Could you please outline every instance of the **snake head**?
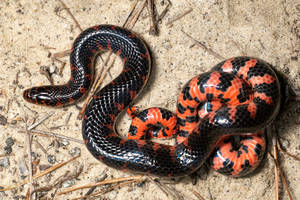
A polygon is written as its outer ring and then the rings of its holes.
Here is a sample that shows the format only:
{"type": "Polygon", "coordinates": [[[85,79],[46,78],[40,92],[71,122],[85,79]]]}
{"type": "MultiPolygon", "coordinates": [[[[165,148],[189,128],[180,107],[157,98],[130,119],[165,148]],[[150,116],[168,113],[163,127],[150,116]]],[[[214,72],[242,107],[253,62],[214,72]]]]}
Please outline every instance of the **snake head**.
{"type": "Polygon", "coordinates": [[[33,87],[35,88],[26,89],[23,93],[23,98],[27,101],[31,103],[42,105],[49,105],[49,103],[51,100],[51,98],[48,91],[48,87],[33,87]]]}

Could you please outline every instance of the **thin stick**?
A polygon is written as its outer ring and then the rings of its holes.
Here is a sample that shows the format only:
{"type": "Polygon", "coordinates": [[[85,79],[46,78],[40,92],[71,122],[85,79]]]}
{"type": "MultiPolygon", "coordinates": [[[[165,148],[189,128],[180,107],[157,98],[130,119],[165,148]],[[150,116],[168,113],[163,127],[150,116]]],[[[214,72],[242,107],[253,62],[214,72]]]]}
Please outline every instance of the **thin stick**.
{"type": "Polygon", "coordinates": [[[28,128],[27,126],[28,120],[28,116],[24,109],[24,108],[15,98],[15,100],[18,105],[18,107],[19,113],[23,112],[25,116],[20,118],[22,119],[22,120],[25,125],[25,132],[27,136],[26,138],[27,148],[28,159],[29,173],[29,178],[28,199],[30,200],[32,198],[31,193],[34,189],[33,182],[33,171],[32,164],[31,147],[31,136],[28,132],[28,128]]]}
{"type": "Polygon", "coordinates": [[[76,178],[80,175],[83,170],[83,165],[80,165],[79,167],[74,170],[71,174],[70,171],[66,171],[65,174],[59,177],[51,184],[50,183],[45,186],[40,187],[36,189],[32,192],[46,191],[50,191],[50,190],[58,185],[59,185],[66,181],[76,178]]]}
{"type": "Polygon", "coordinates": [[[11,153],[12,154],[0,154],[0,159],[2,157],[6,157],[15,156],[15,155],[11,153]]]}
{"type": "Polygon", "coordinates": [[[149,34],[152,35],[156,35],[157,33],[157,22],[155,20],[153,9],[154,9],[154,5],[153,0],[147,0],[147,7],[149,15],[150,23],[150,27],[149,34]]]}
{"type": "Polygon", "coordinates": [[[157,186],[158,186],[159,189],[163,192],[164,192],[167,197],[169,196],[169,193],[167,189],[164,188],[166,187],[162,187],[164,186],[160,183],[155,181],[151,176],[147,176],[150,181],[151,182],[157,186]]]}
{"type": "Polygon", "coordinates": [[[66,117],[65,121],[65,125],[67,125],[69,121],[72,114],[72,112],[69,112],[66,117]]]}
{"type": "Polygon", "coordinates": [[[138,176],[125,177],[121,178],[107,180],[96,183],[91,183],[77,187],[72,187],[74,188],[67,189],[58,193],[58,195],[60,195],[75,191],[80,189],[89,188],[95,186],[99,186],[109,184],[122,182],[126,181],[137,180],[141,179],[144,176],[142,175],[140,175],[138,176]]]}
{"type": "MultiPolygon", "coordinates": [[[[48,155],[47,150],[40,144],[38,140],[34,140],[34,141],[43,152],[44,153],[47,155],[48,155]]],[[[30,133],[29,132],[29,134],[30,134],[30,133]]]]}
{"type": "Polygon", "coordinates": [[[48,113],[45,115],[37,122],[28,127],[27,131],[28,129],[29,131],[35,128],[47,119],[52,116],[55,112],[51,112],[49,113],[48,113]]]}
{"type": "Polygon", "coordinates": [[[274,158],[275,168],[274,166],[275,180],[275,200],[279,200],[279,177],[278,179],[279,172],[278,168],[279,166],[275,163],[277,163],[276,161],[278,158],[277,150],[276,146],[276,142],[277,142],[274,138],[273,140],[273,146],[274,158]]]}
{"type": "Polygon", "coordinates": [[[213,198],[209,187],[208,186],[208,191],[210,200],[213,200],[213,198]]]}
{"type": "MultiPolygon", "coordinates": [[[[113,66],[113,65],[115,61],[116,57],[115,55],[111,61],[110,59],[110,63],[108,66],[106,62],[105,65],[106,66],[103,70],[103,72],[102,72],[100,77],[99,80],[98,79],[95,85],[95,88],[98,88],[103,81],[106,76],[106,73],[107,75],[109,69],[113,66]]],[[[110,53],[112,53],[111,51],[110,53]]],[[[109,60],[108,58],[107,60],[109,60]]]]}
{"type": "Polygon", "coordinates": [[[170,27],[171,25],[172,27],[173,22],[174,22],[182,18],[191,12],[192,12],[192,10],[194,9],[190,8],[189,9],[181,14],[180,14],[177,16],[176,16],[172,19],[167,22],[166,25],[170,27]]]}
{"type": "Polygon", "coordinates": [[[289,200],[293,200],[292,196],[290,191],[285,177],[282,170],[281,169],[277,160],[275,160],[276,165],[277,165],[280,172],[280,176],[286,190],[288,194],[289,198],[289,200]]]}
{"type": "Polygon", "coordinates": [[[199,193],[194,190],[191,190],[192,193],[200,200],[205,200],[199,193]]]}
{"type": "Polygon", "coordinates": [[[46,50],[52,49],[55,50],[57,48],[49,46],[42,44],[39,45],[41,46],[46,50]]]}
{"type": "Polygon", "coordinates": [[[111,54],[112,56],[112,51],[110,51],[103,64],[101,67],[100,71],[98,72],[96,77],[86,99],[84,104],[81,109],[78,116],[78,119],[82,119],[84,114],[84,112],[87,106],[91,99],[94,95],[95,92],[103,81],[106,76],[106,74],[108,71],[112,66],[116,58],[115,56],[109,66],[107,64],[109,61],[111,54]]]}
{"type": "MultiPolygon", "coordinates": [[[[74,157],[73,157],[67,161],[60,163],[47,169],[43,171],[38,174],[35,174],[33,177],[33,179],[36,179],[49,173],[61,167],[78,158],[80,156],[76,156],[74,157]]],[[[17,185],[13,186],[3,187],[5,188],[0,189],[0,193],[1,192],[17,188],[28,183],[28,180],[26,180],[21,183],[17,185]]]]}
{"type": "MultiPolygon", "coordinates": [[[[94,186],[90,188],[85,194],[83,198],[84,199],[85,199],[94,192],[94,190],[98,187],[94,186]]],[[[108,176],[105,172],[100,179],[99,178],[98,182],[104,181],[108,176]]],[[[106,171],[108,170],[103,170],[106,171]]]]}
{"type": "Polygon", "coordinates": [[[139,182],[142,180],[131,180],[129,181],[128,181],[114,185],[104,190],[100,191],[97,192],[86,196],[82,196],[75,198],[71,199],[73,200],[77,200],[82,199],[89,197],[95,197],[101,194],[103,194],[113,190],[114,189],[118,187],[122,187],[129,184],[137,182],[139,182]]]}
{"type": "MultiPolygon", "coordinates": [[[[274,145],[273,147],[274,153],[274,157],[273,159],[275,164],[275,168],[277,169],[277,174],[279,169],[279,173],[284,186],[288,194],[290,200],[293,200],[292,196],[290,191],[285,177],[282,170],[281,169],[278,161],[278,157],[276,156],[275,155],[276,154],[277,154],[277,146],[274,145]],[[276,153],[275,152],[276,150],[276,153]]],[[[276,200],[280,199],[279,198],[278,180],[278,173],[277,175],[276,194],[275,198],[277,198],[276,200]]],[[[275,175],[275,182],[276,180],[276,173],[275,175]]]]}
{"type": "MultiPolygon", "coordinates": [[[[66,65],[66,62],[60,60],[58,56],[56,56],[60,54],[63,52],[57,52],[59,53],[55,53],[51,58],[52,61],[56,61],[60,63],[61,65],[59,68],[59,70],[57,74],[60,76],[62,76],[62,73],[66,65]]],[[[67,53],[62,56],[63,57],[69,55],[71,52],[71,50],[66,50],[68,51],[63,51],[67,53]]]]}
{"type": "Polygon", "coordinates": [[[194,44],[195,43],[209,53],[217,58],[222,60],[225,59],[225,58],[220,55],[219,54],[215,52],[211,49],[207,47],[202,43],[198,41],[188,34],[182,30],[181,30],[186,36],[193,40],[194,44]]]}
{"type": "Polygon", "coordinates": [[[53,59],[59,62],[64,62],[62,61],[61,61],[57,58],[61,58],[66,56],[70,54],[72,51],[73,50],[69,49],[67,50],[66,50],[59,52],[53,54],[53,59]]]}
{"type": "Polygon", "coordinates": [[[168,0],[168,4],[167,5],[158,17],[156,21],[157,21],[158,24],[164,17],[169,9],[170,6],[172,5],[170,1],[168,0]]]}
{"type": "Polygon", "coordinates": [[[82,31],[83,31],[78,22],[71,12],[70,10],[62,0],[59,0],[68,13],[74,21],[76,25],[82,33],[82,31]]]}
{"type": "Polygon", "coordinates": [[[295,159],[296,160],[300,161],[300,158],[290,153],[283,149],[282,148],[279,141],[278,140],[277,138],[277,146],[279,150],[291,157],[295,159]]]}
{"type": "Polygon", "coordinates": [[[80,158],[79,154],[78,156],[75,156],[64,162],[62,162],[47,169],[40,173],[33,176],[34,179],[38,178],[47,174],[65,165],[78,158],[79,156],[80,158]]]}
{"type": "Polygon", "coordinates": [[[123,24],[124,28],[125,27],[133,14],[133,10],[134,11],[139,0],[135,0],[135,1],[131,7],[129,14],[126,19],[124,23],[123,24]]]}
{"type": "Polygon", "coordinates": [[[141,6],[137,8],[137,13],[131,18],[132,20],[125,25],[127,26],[124,26],[125,28],[132,29],[137,21],[146,4],[146,0],[141,5],[141,6]]]}
{"type": "Polygon", "coordinates": [[[25,198],[25,200],[30,200],[32,196],[31,194],[30,187],[28,187],[27,190],[25,198]]]}
{"type": "Polygon", "coordinates": [[[25,130],[27,137],[26,137],[27,139],[26,144],[27,142],[27,149],[28,159],[29,175],[29,190],[28,188],[29,195],[28,199],[30,200],[32,198],[31,193],[34,189],[33,182],[33,172],[32,163],[31,146],[31,136],[28,132],[27,125],[27,120],[25,120],[25,130]]]}
{"type": "MultiPolygon", "coordinates": [[[[64,139],[75,142],[82,144],[83,144],[85,143],[81,140],[80,140],[70,137],[58,134],[50,132],[38,130],[30,130],[29,133],[34,135],[45,136],[55,137],[57,138],[64,139]]],[[[18,131],[21,132],[23,131],[18,131]]]]}

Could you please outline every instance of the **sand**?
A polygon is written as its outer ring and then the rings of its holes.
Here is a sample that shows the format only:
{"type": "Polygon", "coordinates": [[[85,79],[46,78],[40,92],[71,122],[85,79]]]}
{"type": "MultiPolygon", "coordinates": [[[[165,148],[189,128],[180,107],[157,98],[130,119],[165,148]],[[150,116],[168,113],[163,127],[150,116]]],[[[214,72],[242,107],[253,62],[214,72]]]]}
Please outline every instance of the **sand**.
{"type": "MultiPolygon", "coordinates": [[[[133,30],[145,40],[152,52],[154,67],[149,83],[136,103],[141,109],[156,106],[165,107],[175,112],[179,91],[187,81],[196,75],[206,71],[223,60],[194,44],[182,31],[190,35],[221,56],[227,58],[242,55],[247,55],[262,58],[273,65],[287,76],[295,89],[300,89],[300,56],[300,2],[290,0],[240,1],[236,0],[230,1],[187,1],[173,0],[168,12],[159,25],[159,36],[148,35],[149,21],[147,10],[143,11],[133,30]],[[168,21],[192,8],[191,12],[184,17],[174,22],[171,27],[167,25],[168,21]]],[[[21,174],[19,168],[27,162],[27,152],[26,135],[19,130],[24,130],[24,124],[21,119],[27,114],[29,124],[50,112],[55,112],[52,116],[36,128],[40,130],[49,131],[81,140],[81,121],[77,119],[78,110],[74,105],[61,109],[47,108],[27,103],[22,98],[22,90],[33,86],[49,84],[47,78],[39,72],[41,66],[60,68],[60,63],[51,61],[48,57],[49,52],[55,53],[70,49],[73,41],[80,32],[71,18],[63,8],[59,1],[0,1],[0,97],[1,115],[6,119],[0,127],[2,142],[0,142],[0,160],[9,159],[8,167],[0,167],[0,186],[6,187],[22,182],[22,175],[28,176],[26,170],[21,174]],[[10,156],[4,156],[7,138],[12,138],[14,142],[10,156]],[[71,112],[70,120],[65,123],[71,112]]],[[[270,156],[266,156],[266,161],[257,173],[249,177],[236,179],[224,176],[212,171],[208,173],[203,172],[194,186],[192,178],[186,177],[175,183],[167,184],[173,192],[181,197],[166,196],[155,184],[148,182],[144,184],[125,186],[103,195],[100,199],[198,199],[191,191],[196,191],[206,199],[210,199],[210,194],[214,200],[233,199],[237,200],[275,199],[274,162],[270,156]]],[[[82,164],[84,170],[76,179],[72,179],[56,189],[39,193],[39,199],[52,199],[54,195],[70,186],[77,186],[87,183],[92,183],[101,178],[105,172],[108,176],[107,179],[132,176],[133,174],[112,169],[94,159],[83,145],[75,142],[67,142],[52,138],[35,136],[32,143],[32,150],[40,162],[38,169],[42,165],[53,165],[71,158],[70,151],[77,147],[81,150],[81,156],[68,165],[36,180],[39,186],[45,186],[53,183],[56,178],[65,174],[67,170],[74,172],[82,164]]],[[[65,2],[84,29],[97,24],[109,24],[122,25],[128,14],[133,1],[116,0],[112,1],[66,1],[65,2]]],[[[300,133],[299,116],[293,108],[283,119],[276,123],[283,146],[291,153],[300,156],[300,133]]],[[[296,199],[300,199],[300,163],[280,153],[280,164],[287,178],[292,195],[296,199]]],[[[29,185],[16,189],[0,193],[0,199],[24,199],[29,185]]],[[[67,82],[70,73],[67,56],[61,59],[67,63],[62,76],[53,74],[55,84],[67,82]]],[[[120,134],[126,135],[130,122],[128,116],[123,115],[118,124],[120,134]]],[[[55,195],[55,199],[71,199],[87,193],[86,189],[60,196],[55,195]]],[[[121,63],[118,59],[110,73],[113,78],[121,69],[121,63]]],[[[159,14],[166,5],[168,1],[155,1],[159,14]]],[[[289,199],[280,182],[280,196],[282,200],[289,199]]],[[[108,75],[106,83],[112,79],[108,75]]]]}

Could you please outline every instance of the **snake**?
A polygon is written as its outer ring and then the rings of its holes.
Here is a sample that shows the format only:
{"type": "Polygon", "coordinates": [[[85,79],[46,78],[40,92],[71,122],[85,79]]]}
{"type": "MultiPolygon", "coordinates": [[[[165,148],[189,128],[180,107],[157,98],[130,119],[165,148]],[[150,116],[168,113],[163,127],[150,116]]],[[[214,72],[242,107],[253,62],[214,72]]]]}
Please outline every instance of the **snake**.
{"type": "Polygon", "coordinates": [[[179,95],[177,104],[176,115],[159,108],[136,112],[130,116],[137,121],[132,124],[129,131],[129,138],[120,137],[115,128],[116,122],[121,112],[130,106],[146,85],[152,70],[151,56],[147,46],[135,33],[124,28],[112,25],[98,25],[89,28],[80,33],[73,43],[70,58],[71,77],[67,83],[62,85],[53,85],[34,87],[23,91],[23,98],[30,103],[54,107],[60,107],[73,104],[84,97],[90,89],[94,79],[94,62],[97,55],[104,51],[111,51],[120,56],[123,63],[122,72],[113,80],[94,94],[85,111],[82,121],[82,137],[87,148],[94,157],[111,167],[121,170],[167,177],[177,177],[189,175],[194,172],[210,160],[215,169],[221,172],[235,176],[241,174],[251,167],[256,165],[253,159],[260,160],[265,145],[263,133],[265,128],[272,123],[278,114],[280,108],[281,98],[280,83],[276,73],[270,64],[260,59],[246,56],[235,57],[227,59],[214,66],[210,71],[197,75],[184,85],[179,95]],[[169,137],[166,131],[174,128],[176,136],[176,145],[170,145],[159,143],[145,138],[144,134],[151,133],[155,135],[169,137]],[[246,142],[240,145],[241,149],[235,152],[231,143],[232,137],[237,137],[246,142]],[[175,118],[175,128],[168,127],[168,120],[175,118]],[[154,114],[158,120],[150,122],[154,114]],[[146,126],[146,129],[139,128],[139,124],[146,126]],[[253,142],[255,138],[259,138],[259,142],[253,142]],[[165,130],[157,131],[162,126],[165,130]],[[249,152],[254,153],[247,157],[249,152]]]}

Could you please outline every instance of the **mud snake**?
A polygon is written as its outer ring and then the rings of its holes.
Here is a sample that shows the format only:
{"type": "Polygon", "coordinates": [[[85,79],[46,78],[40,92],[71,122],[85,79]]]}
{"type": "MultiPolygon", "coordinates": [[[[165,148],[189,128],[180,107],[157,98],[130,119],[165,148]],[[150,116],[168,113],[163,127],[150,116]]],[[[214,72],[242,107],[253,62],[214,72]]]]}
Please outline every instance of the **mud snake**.
{"type": "MultiPolygon", "coordinates": [[[[179,95],[176,116],[177,120],[176,124],[177,144],[172,146],[166,145],[143,139],[144,134],[139,133],[139,127],[133,124],[130,129],[130,136],[134,139],[122,138],[116,133],[114,128],[117,117],[139,94],[147,82],[151,71],[151,59],[147,46],[134,33],[120,27],[109,25],[98,25],[84,31],[78,36],[73,45],[70,57],[71,77],[69,81],[63,85],[35,87],[24,91],[23,96],[29,102],[42,105],[57,107],[73,103],[85,95],[89,89],[94,78],[94,60],[96,55],[103,50],[110,50],[119,55],[124,63],[123,69],[120,75],[94,95],[86,110],[82,124],[82,135],[88,149],[94,157],[114,168],[171,177],[188,175],[203,165],[209,157],[213,166],[221,172],[235,176],[245,173],[261,159],[266,145],[262,133],[265,127],[272,122],[278,113],[280,105],[280,85],[276,74],[269,64],[259,59],[248,57],[237,57],[225,60],[214,67],[208,72],[200,74],[186,83],[179,95]],[[241,135],[246,141],[237,152],[233,150],[228,135],[241,135]],[[256,143],[252,142],[255,137],[262,141],[256,143]],[[254,133],[254,135],[244,134],[242,133],[254,133]],[[254,154],[248,156],[249,151],[254,154]],[[220,156],[222,160],[215,160],[220,156]]],[[[158,120],[149,125],[152,108],[132,115],[132,117],[151,130],[143,129],[143,133],[155,132],[155,128],[159,127],[170,128],[162,126],[163,122],[173,118],[173,114],[163,109],[155,108],[159,111],[155,114],[158,120]]]]}

